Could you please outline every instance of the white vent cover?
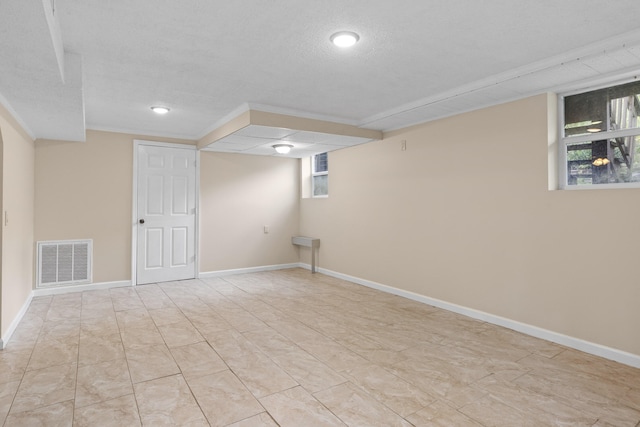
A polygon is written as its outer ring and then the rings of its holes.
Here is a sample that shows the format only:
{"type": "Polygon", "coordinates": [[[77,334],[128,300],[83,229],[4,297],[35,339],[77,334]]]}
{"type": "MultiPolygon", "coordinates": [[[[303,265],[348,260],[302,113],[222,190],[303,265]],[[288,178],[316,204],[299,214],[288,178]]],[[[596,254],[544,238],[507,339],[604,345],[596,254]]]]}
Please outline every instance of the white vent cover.
{"type": "Polygon", "coordinates": [[[36,287],[41,288],[64,285],[74,285],[91,283],[92,248],[92,240],[69,240],[67,241],[42,241],[37,243],[37,266],[38,266],[36,287]]]}

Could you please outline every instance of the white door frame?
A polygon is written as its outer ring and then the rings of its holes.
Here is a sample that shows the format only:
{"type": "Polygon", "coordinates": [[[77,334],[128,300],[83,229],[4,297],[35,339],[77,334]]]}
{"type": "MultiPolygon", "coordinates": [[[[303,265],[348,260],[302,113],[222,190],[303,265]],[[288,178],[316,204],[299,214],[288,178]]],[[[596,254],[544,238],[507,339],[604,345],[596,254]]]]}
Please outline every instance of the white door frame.
{"type": "Polygon", "coordinates": [[[131,240],[132,244],[131,249],[131,282],[132,286],[137,286],[137,251],[138,211],[138,146],[151,146],[194,150],[196,155],[195,204],[195,237],[194,242],[195,248],[195,278],[199,278],[199,194],[200,164],[200,152],[195,145],[191,145],[142,140],[134,140],[133,149],[133,190],[131,232],[131,240]]]}

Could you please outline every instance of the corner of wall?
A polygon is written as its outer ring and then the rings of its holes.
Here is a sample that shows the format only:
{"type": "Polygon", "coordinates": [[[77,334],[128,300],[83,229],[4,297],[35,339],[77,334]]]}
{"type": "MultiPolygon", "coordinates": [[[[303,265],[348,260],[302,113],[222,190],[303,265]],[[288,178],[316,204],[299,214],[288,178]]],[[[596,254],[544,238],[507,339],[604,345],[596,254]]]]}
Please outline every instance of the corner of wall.
{"type": "MultiPolygon", "coordinates": [[[[0,348],[1,350],[6,343],[3,343],[2,336],[2,331],[4,327],[2,319],[3,317],[3,300],[2,293],[3,295],[2,264],[3,266],[2,259],[3,234],[4,228],[2,222],[0,222],[0,348]]],[[[3,179],[4,175],[3,170],[3,155],[4,149],[2,131],[2,126],[0,122],[0,218],[4,218],[3,185],[3,179]]]]}
{"type": "Polygon", "coordinates": [[[548,191],[559,190],[559,156],[558,103],[558,96],[554,93],[547,93],[547,127],[548,157],[548,191]]]}
{"type": "Polygon", "coordinates": [[[33,261],[34,201],[34,159],[34,141],[7,109],[0,107],[0,183],[2,188],[0,196],[0,241],[2,246],[0,266],[0,335],[5,346],[11,330],[20,314],[21,307],[28,301],[33,288],[33,275],[34,265],[33,261]]]}
{"type": "Polygon", "coordinates": [[[306,157],[300,159],[300,197],[304,199],[305,198],[311,198],[311,163],[310,158],[306,157]]]}
{"type": "Polygon", "coordinates": [[[5,348],[10,340],[13,334],[17,328],[25,314],[26,314],[34,295],[34,291],[31,291],[20,309],[4,333],[1,334],[0,339],[0,350],[5,348]]]}

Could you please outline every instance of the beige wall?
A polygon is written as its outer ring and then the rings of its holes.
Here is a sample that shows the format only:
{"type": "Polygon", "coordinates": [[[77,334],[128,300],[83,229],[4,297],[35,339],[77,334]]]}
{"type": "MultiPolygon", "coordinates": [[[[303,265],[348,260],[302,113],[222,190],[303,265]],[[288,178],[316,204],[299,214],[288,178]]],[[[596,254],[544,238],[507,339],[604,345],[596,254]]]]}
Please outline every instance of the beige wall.
{"type": "Polygon", "coordinates": [[[32,287],[34,264],[33,258],[34,226],[34,143],[5,109],[0,106],[0,146],[2,150],[0,166],[2,189],[1,193],[2,237],[0,288],[1,292],[0,303],[0,336],[4,337],[12,323],[29,297],[32,287]],[[5,211],[8,218],[5,224],[5,211]]]}
{"type": "Polygon", "coordinates": [[[133,137],[123,134],[88,131],[86,142],[47,141],[42,139],[36,142],[36,199],[35,236],[37,241],[48,240],[93,239],[93,282],[129,280],[131,275],[131,223],[133,156],[133,137]]]}
{"type": "Polygon", "coordinates": [[[200,209],[200,271],[205,272],[298,262],[297,250],[291,243],[291,237],[297,234],[299,209],[299,163],[298,159],[206,152],[201,152],[200,209]],[[265,235],[262,228],[269,225],[269,233],[265,235]]]}
{"type": "Polygon", "coordinates": [[[548,127],[554,116],[546,114],[555,97],[543,95],[417,126],[387,136],[385,140],[330,153],[330,193],[327,199],[302,199],[300,233],[321,238],[320,267],[446,301],[639,355],[640,287],[631,273],[637,262],[637,243],[640,238],[634,226],[640,207],[640,190],[548,191],[548,127]],[[400,151],[401,140],[406,140],[407,151],[400,151]]]}
{"type": "MultiPolygon", "coordinates": [[[[640,208],[640,190],[548,191],[549,121],[549,97],[543,95],[410,128],[388,136],[385,140],[330,153],[330,196],[325,199],[300,199],[300,161],[283,158],[201,152],[200,217],[201,272],[298,262],[297,249],[290,244],[290,236],[300,233],[321,238],[320,266],[325,268],[479,310],[639,355],[640,288],[629,272],[636,263],[633,221],[640,208]],[[407,140],[407,151],[400,151],[400,140],[407,140]],[[270,226],[270,234],[263,234],[263,225],[270,226]]],[[[31,289],[34,240],[94,238],[94,282],[130,280],[133,135],[88,131],[86,143],[38,141],[35,150],[35,239],[29,224],[33,209],[28,200],[33,187],[33,148],[29,139],[5,121],[0,121],[4,150],[4,205],[9,208],[10,224],[3,229],[2,331],[9,325],[31,289]],[[26,214],[13,224],[12,209],[26,214]]]]}
{"type": "MultiPolygon", "coordinates": [[[[37,140],[35,154],[36,169],[35,173],[36,195],[35,240],[94,239],[93,282],[131,280],[131,232],[133,157],[133,139],[157,139],[132,135],[88,130],[86,143],[37,140]]],[[[298,253],[290,243],[290,238],[298,230],[298,161],[291,159],[222,154],[201,152],[201,194],[200,241],[201,251],[200,272],[296,262],[298,253]],[[270,225],[270,234],[263,234],[263,225],[270,225]]],[[[163,140],[167,142],[189,143],[189,141],[163,140]]]]}
{"type": "MultiPolygon", "coordinates": [[[[158,140],[156,138],[100,131],[87,131],[86,143],[76,142],[37,140],[36,145],[35,163],[36,202],[35,233],[36,240],[93,239],[93,282],[105,282],[131,280],[131,238],[133,171],[133,141],[137,139],[158,140]]],[[[189,142],[162,139],[166,142],[189,142]]]]}

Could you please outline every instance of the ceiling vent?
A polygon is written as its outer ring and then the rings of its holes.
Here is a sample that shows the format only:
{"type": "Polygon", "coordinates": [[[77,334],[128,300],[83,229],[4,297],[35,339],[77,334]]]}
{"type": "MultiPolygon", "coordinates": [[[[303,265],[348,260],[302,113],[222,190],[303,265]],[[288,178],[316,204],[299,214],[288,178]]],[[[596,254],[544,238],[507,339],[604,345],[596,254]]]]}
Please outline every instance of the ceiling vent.
{"type": "Polygon", "coordinates": [[[92,280],[91,274],[92,258],[92,240],[45,241],[37,242],[37,288],[46,288],[55,286],[89,284],[92,280]]]}

